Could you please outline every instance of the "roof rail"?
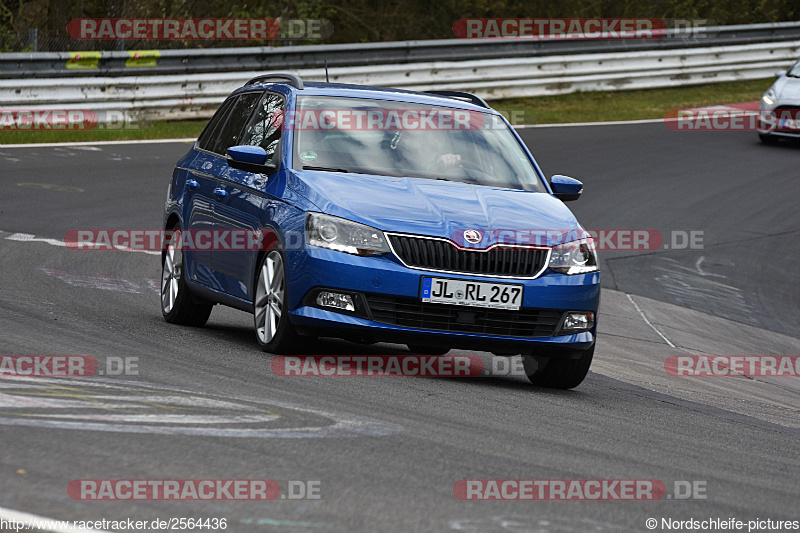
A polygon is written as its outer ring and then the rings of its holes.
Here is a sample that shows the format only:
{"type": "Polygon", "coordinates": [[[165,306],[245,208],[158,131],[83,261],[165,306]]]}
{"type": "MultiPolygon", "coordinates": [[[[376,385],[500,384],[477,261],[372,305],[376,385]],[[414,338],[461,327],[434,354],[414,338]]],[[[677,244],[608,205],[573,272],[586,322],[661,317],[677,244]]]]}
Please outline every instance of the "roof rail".
{"type": "Polygon", "coordinates": [[[304,89],[304,84],[299,75],[292,73],[270,73],[258,76],[257,76],[249,80],[245,85],[245,86],[257,83],[266,82],[270,80],[280,80],[287,81],[296,88],[300,90],[304,89]]]}
{"type": "Polygon", "coordinates": [[[483,99],[473,94],[461,91],[439,90],[432,91],[426,91],[424,93],[460,99],[466,99],[476,105],[489,109],[490,107],[483,99]]]}

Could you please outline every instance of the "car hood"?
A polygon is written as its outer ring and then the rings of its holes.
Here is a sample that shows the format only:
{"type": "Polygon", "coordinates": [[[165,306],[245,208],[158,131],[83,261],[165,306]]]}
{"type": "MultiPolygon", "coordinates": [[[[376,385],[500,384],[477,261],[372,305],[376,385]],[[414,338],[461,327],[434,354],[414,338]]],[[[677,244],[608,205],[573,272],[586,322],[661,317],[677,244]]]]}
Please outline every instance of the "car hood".
{"type": "Polygon", "coordinates": [[[785,76],[776,81],[776,83],[772,86],[778,98],[777,105],[795,105],[800,104],[800,78],[799,78],[785,76]]]}
{"type": "Polygon", "coordinates": [[[581,232],[582,229],[569,209],[551,194],[474,185],[450,181],[302,170],[289,172],[287,185],[319,207],[321,212],[367,224],[385,231],[451,238],[461,244],[464,230],[475,229],[495,235],[491,240],[509,242],[515,239],[507,232],[497,238],[498,231],[509,230],[524,232],[532,231],[553,231],[553,238],[537,233],[535,243],[551,245],[565,240],[563,234],[556,236],[555,232],[581,232]]]}

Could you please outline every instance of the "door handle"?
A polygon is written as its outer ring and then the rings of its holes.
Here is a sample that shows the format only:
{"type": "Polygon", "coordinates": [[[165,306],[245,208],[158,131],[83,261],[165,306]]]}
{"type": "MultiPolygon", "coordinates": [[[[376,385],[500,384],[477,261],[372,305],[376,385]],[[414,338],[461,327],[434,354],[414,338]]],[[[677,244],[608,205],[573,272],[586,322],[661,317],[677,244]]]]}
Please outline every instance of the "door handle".
{"type": "Polygon", "coordinates": [[[221,199],[222,199],[226,198],[228,193],[222,188],[216,188],[214,191],[215,196],[221,199]]]}
{"type": "Polygon", "coordinates": [[[193,179],[187,179],[186,181],[186,185],[191,189],[196,189],[198,186],[199,185],[197,181],[193,179]]]}

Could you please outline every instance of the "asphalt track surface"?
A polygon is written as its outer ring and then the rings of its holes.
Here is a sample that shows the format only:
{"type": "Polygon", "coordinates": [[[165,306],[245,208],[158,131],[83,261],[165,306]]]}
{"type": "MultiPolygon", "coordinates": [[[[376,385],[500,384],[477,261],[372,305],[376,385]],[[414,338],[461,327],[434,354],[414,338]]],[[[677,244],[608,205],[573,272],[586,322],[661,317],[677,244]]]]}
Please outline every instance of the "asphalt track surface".
{"type": "MultiPolygon", "coordinates": [[[[800,388],[798,378],[678,378],[664,372],[664,359],[673,354],[800,355],[800,262],[797,170],[800,148],[761,146],[753,134],[674,132],[659,124],[524,129],[521,133],[547,174],[568,174],[585,181],[584,198],[570,205],[586,228],[703,231],[703,249],[602,253],[604,294],[599,317],[600,333],[592,372],[576,391],[534,389],[519,375],[456,379],[388,378],[284,378],[271,372],[272,355],[260,352],[247,313],[216,307],[206,328],[192,329],[165,324],[158,308],[159,257],[141,253],[73,251],[57,245],[68,230],[79,228],[159,228],[167,180],[188,144],[140,144],[79,147],[0,148],[0,353],[9,355],[80,354],[98,358],[138,358],[138,375],[70,380],[0,380],[0,508],[65,520],[226,517],[229,531],[299,531],[642,532],[647,518],[800,519],[800,388]],[[73,501],[66,486],[76,479],[272,479],[286,495],[289,481],[319,481],[321,498],[264,502],[73,501]],[[705,482],[705,499],[617,502],[459,501],[452,491],[458,479],[658,479],[673,497],[675,480],[705,482]]],[[[320,340],[310,351],[320,354],[400,354],[403,347],[320,340]]],[[[491,368],[493,357],[480,352],[475,352],[491,368]]]]}

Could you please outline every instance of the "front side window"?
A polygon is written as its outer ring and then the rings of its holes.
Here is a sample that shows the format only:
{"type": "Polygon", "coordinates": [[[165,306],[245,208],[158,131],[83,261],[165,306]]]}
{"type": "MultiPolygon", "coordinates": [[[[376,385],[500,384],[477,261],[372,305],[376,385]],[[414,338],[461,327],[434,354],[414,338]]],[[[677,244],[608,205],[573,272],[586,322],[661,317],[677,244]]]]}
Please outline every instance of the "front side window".
{"type": "Polygon", "coordinates": [[[231,108],[236,100],[235,98],[228,98],[214,115],[209,123],[199,137],[197,145],[199,149],[210,151],[210,149],[213,145],[216,138],[214,135],[215,131],[219,129],[220,125],[226,121],[231,108]]]}
{"type": "Polygon", "coordinates": [[[285,101],[282,96],[274,93],[266,93],[249,124],[246,128],[240,144],[263,147],[270,159],[274,156],[280,141],[283,127],[285,101]]]}
{"type": "Polygon", "coordinates": [[[259,92],[252,92],[240,95],[234,102],[225,122],[221,124],[214,133],[214,140],[210,147],[206,149],[217,154],[224,155],[229,147],[237,145],[245,125],[262,94],[259,92]]]}

